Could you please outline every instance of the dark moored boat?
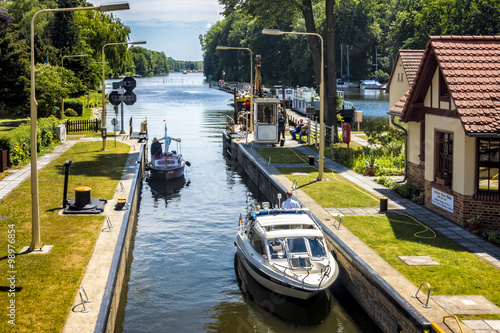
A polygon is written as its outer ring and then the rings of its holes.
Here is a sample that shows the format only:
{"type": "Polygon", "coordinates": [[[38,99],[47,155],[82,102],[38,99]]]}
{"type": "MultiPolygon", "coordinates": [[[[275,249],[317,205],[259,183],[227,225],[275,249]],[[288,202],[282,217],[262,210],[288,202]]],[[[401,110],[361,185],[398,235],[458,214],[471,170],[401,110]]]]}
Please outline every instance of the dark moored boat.
{"type": "Polygon", "coordinates": [[[180,150],[181,138],[174,138],[167,136],[167,128],[165,124],[165,137],[159,140],[164,140],[165,146],[164,152],[161,148],[161,143],[157,142],[157,147],[153,142],[151,150],[151,159],[147,166],[150,172],[150,176],[152,177],[166,180],[178,178],[184,175],[185,167],[190,165],[190,163],[184,160],[180,150]],[[172,141],[175,141],[177,145],[177,150],[170,150],[170,145],[172,141]]]}

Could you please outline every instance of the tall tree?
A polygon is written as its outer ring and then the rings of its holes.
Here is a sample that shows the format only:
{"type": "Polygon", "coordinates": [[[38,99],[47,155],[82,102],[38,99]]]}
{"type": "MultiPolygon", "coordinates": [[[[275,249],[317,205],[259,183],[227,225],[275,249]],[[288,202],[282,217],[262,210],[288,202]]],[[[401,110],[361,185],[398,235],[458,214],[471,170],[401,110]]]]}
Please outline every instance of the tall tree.
{"type": "MultiPolygon", "coordinates": [[[[278,18],[282,19],[291,17],[298,12],[302,14],[305,24],[306,33],[317,33],[317,30],[314,18],[312,0],[285,0],[277,2],[271,2],[263,0],[218,0],[224,7],[224,14],[227,15],[240,11],[256,16],[258,22],[262,23],[268,27],[276,26],[278,18]]],[[[326,8],[325,13],[326,21],[330,23],[329,29],[331,43],[328,49],[334,54],[331,56],[327,56],[326,67],[333,66],[333,74],[336,73],[335,67],[334,18],[334,14],[333,7],[335,2],[331,0],[326,2],[326,8]]],[[[325,108],[327,124],[332,125],[336,128],[336,109],[335,105],[336,85],[332,86],[325,80],[325,92],[321,92],[323,96],[326,91],[326,103],[325,108]],[[335,107],[328,108],[331,104],[335,107]]],[[[321,48],[318,38],[314,36],[308,36],[309,45],[313,60],[314,76],[317,88],[319,88],[321,72],[321,48]]],[[[333,76],[335,82],[336,76],[333,76]]]]}
{"type": "Polygon", "coordinates": [[[30,78],[29,67],[29,51],[25,40],[17,29],[15,25],[13,23],[7,30],[0,33],[0,78],[0,110],[4,109],[12,112],[19,111],[24,113],[29,111],[29,82],[30,78]]]}

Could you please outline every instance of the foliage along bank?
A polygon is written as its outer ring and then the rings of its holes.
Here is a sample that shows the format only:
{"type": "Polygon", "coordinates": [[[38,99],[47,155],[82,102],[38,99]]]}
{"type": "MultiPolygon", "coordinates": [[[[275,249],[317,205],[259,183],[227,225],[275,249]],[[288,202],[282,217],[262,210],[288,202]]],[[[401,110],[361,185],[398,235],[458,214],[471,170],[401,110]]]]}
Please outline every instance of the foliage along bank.
{"type": "MultiPolygon", "coordinates": [[[[500,0],[459,0],[455,1],[443,0],[365,0],[361,1],[337,0],[334,5],[335,19],[335,50],[337,77],[341,76],[353,81],[377,77],[382,81],[387,80],[395,58],[399,49],[424,49],[430,35],[497,35],[500,31],[500,0]],[[347,52],[350,59],[350,72],[347,73],[347,52]]],[[[227,81],[248,81],[250,69],[247,51],[216,51],[216,45],[243,47],[250,48],[254,54],[262,54],[262,76],[265,84],[285,84],[291,86],[314,86],[311,55],[305,36],[266,36],[261,33],[263,28],[276,28],[286,31],[306,31],[303,17],[298,8],[307,4],[308,0],[292,1],[294,6],[288,5],[288,0],[272,2],[260,0],[220,0],[224,7],[224,19],[213,26],[200,39],[204,53],[205,75],[212,75],[215,80],[223,79],[227,81]]],[[[311,1],[317,31],[326,40],[325,25],[325,0],[311,1]]]]}

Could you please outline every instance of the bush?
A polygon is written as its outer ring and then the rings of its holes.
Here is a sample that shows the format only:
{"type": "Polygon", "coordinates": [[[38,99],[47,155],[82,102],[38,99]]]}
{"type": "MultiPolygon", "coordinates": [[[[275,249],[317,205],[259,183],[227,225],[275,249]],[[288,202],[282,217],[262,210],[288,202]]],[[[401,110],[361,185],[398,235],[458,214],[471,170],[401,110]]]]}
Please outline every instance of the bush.
{"type": "Polygon", "coordinates": [[[65,110],[65,116],[72,117],[77,117],[78,115],[78,113],[74,110],[72,108],[68,108],[66,109],[65,110]]]}
{"type": "Polygon", "coordinates": [[[77,116],[82,116],[84,106],[86,103],[80,99],[79,98],[75,98],[73,99],[69,99],[64,101],[65,111],[65,115],[67,109],[73,109],[77,114],[77,116]]]}
{"type": "Polygon", "coordinates": [[[496,231],[491,233],[490,233],[488,237],[488,241],[489,241],[494,244],[499,245],[500,245],[500,232],[496,231]]]}
{"type": "MultiPolygon", "coordinates": [[[[31,155],[30,151],[31,147],[30,145],[31,137],[31,124],[29,122],[5,133],[0,136],[0,146],[6,147],[10,147],[10,159],[12,165],[20,165],[24,164],[29,160],[31,155]]],[[[55,117],[48,118],[39,118],[37,125],[37,153],[45,153],[50,150],[51,150],[55,142],[55,129],[59,122],[55,117]]]]}

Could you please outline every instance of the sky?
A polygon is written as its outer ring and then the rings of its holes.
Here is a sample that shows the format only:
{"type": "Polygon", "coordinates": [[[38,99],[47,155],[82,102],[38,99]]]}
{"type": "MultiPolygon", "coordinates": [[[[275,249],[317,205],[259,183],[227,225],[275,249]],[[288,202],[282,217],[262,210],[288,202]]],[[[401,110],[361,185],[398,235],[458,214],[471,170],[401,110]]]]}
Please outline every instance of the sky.
{"type": "Polygon", "coordinates": [[[223,18],[220,14],[224,8],[215,0],[93,0],[87,1],[97,6],[103,4],[129,2],[130,10],[117,11],[112,13],[131,29],[130,41],[147,41],[147,45],[139,45],[150,50],[164,52],[167,57],[171,57],[176,60],[193,61],[203,60],[201,46],[199,40],[199,34],[204,35],[212,25],[223,18]]]}

